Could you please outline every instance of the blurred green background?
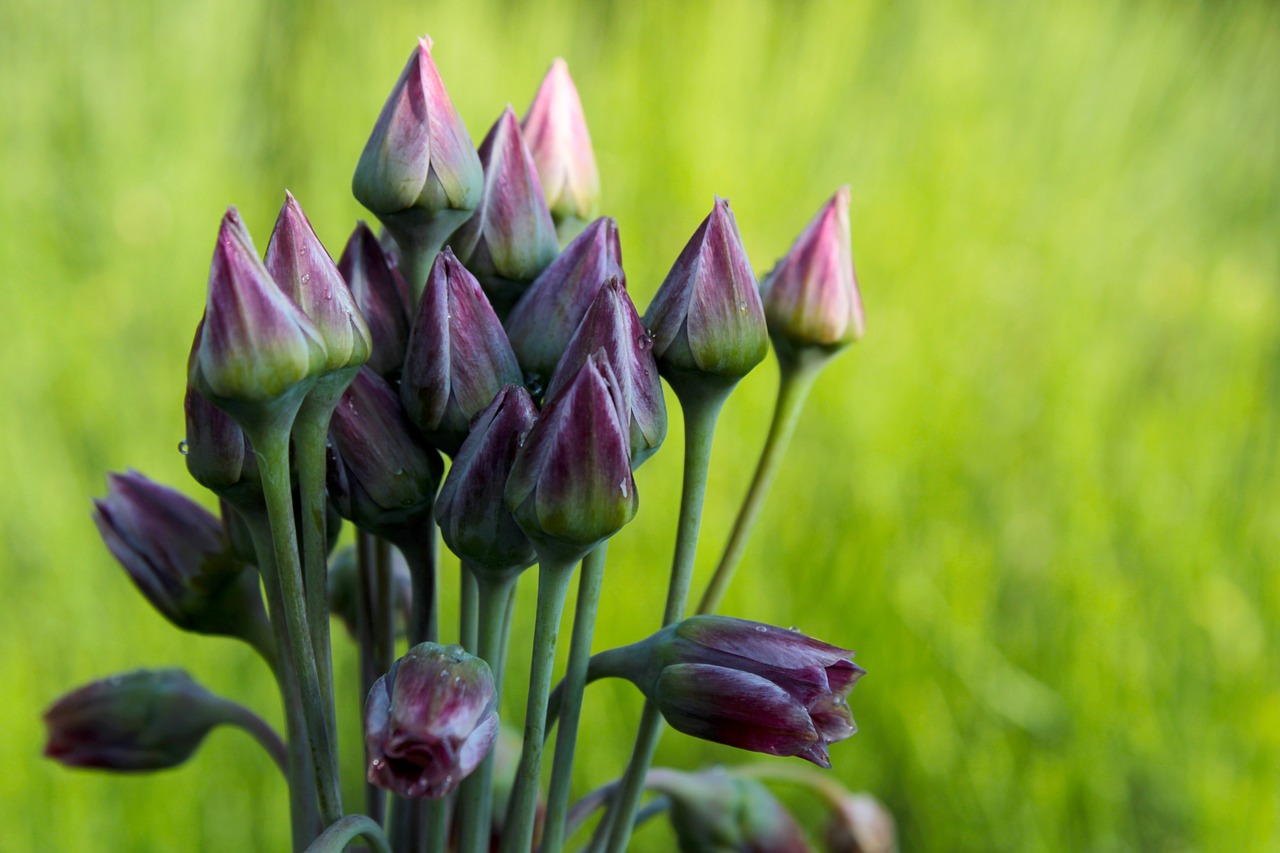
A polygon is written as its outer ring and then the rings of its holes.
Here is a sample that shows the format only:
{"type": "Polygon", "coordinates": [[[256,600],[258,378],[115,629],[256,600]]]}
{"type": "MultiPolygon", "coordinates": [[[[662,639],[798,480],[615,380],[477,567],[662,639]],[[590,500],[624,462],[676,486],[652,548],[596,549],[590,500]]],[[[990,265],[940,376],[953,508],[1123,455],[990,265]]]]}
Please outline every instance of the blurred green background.
{"type": "MultiPolygon", "coordinates": [[[[278,719],[271,681],[251,653],[219,640],[178,636],[142,601],[99,543],[88,512],[108,470],[132,467],[195,492],[178,453],[185,357],[199,315],[219,214],[235,202],[263,247],[286,186],[294,191],[335,255],[361,211],[349,194],[350,174],[374,119],[419,32],[431,32],[442,73],[477,142],[508,100],[523,112],[552,56],[566,57],[582,92],[603,174],[605,210],[619,219],[632,294],[642,308],[716,193],[731,198],[756,268],[766,270],[836,185],[851,183],[853,241],[870,331],[822,376],[725,612],[785,625],[855,648],[869,674],[851,697],[861,733],[832,750],[838,778],[889,803],[907,850],[1266,850],[1280,845],[1280,475],[1276,464],[1280,413],[1280,18],[1273,3],[711,3],[415,3],[84,2],[7,0],[0,6],[0,349],[5,399],[0,411],[0,850],[280,850],[288,843],[285,790],[270,764],[240,733],[216,733],[187,768],[124,780],[43,763],[39,712],[64,689],[133,666],[184,665],[208,685],[278,719]]],[[[681,443],[676,414],[668,449],[640,472],[641,513],[612,546],[598,646],[630,641],[654,629],[661,611],[676,508],[681,443]]],[[[714,565],[763,438],[777,378],[772,360],[745,381],[721,420],[695,591],[714,565]]],[[[640,706],[630,688],[592,687],[577,783],[584,790],[620,772],[640,706]]],[[[681,768],[753,758],[668,733],[658,760],[681,768]]],[[[355,724],[354,654],[340,641],[344,726],[355,724]]],[[[671,849],[659,821],[637,835],[636,849],[671,849]]],[[[343,743],[355,803],[359,740],[343,743]]],[[[507,708],[522,708],[520,652],[507,708]]],[[[522,626],[530,624],[532,582],[522,587],[522,626]]]]}

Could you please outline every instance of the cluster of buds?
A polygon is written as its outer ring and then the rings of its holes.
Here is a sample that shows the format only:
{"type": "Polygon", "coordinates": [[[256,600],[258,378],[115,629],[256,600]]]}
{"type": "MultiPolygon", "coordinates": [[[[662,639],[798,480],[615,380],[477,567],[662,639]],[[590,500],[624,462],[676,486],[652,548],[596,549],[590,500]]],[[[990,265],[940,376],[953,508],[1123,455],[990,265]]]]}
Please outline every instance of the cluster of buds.
{"type": "MultiPolygon", "coordinates": [[[[862,310],[852,269],[847,188],[837,192],[762,283],[756,278],[729,202],[718,197],[675,260],[643,316],[630,299],[616,220],[599,216],[600,180],[579,94],[563,60],[555,60],[522,121],[507,106],[476,150],[423,37],[413,50],[358,159],[352,190],[386,232],[356,223],[336,263],[293,195],[288,192],[262,257],[235,207],[222,217],[209,274],[207,302],[189,358],[184,451],[191,475],[221,500],[222,518],[136,473],[114,475],[94,514],[105,543],[155,610],[183,630],[238,638],[258,650],[280,682],[288,732],[284,741],[253,715],[174,671],[136,673],[83,687],[49,708],[49,756],[70,765],[134,771],[174,766],[188,759],[214,724],[239,724],[265,745],[289,777],[295,848],[306,847],[325,824],[342,831],[328,618],[340,616],[360,650],[368,815],[382,825],[385,790],[403,816],[386,822],[394,849],[418,849],[422,832],[442,840],[448,810],[416,811],[416,799],[456,804],[457,850],[477,853],[497,826],[503,851],[528,851],[539,823],[539,764],[549,708],[564,713],[545,815],[548,851],[563,844],[573,743],[585,680],[611,675],[629,679],[672,728],[696,738],[830,767],[828,747],[856,731],[846,698],[863,671],[843,648],[760,623],[709,615],[683,619],[714,421],[724,397],[775,348],[784,366],[826,358],[863,334],[862,310]],[[667,412],[661,377],[671,386],[686,414],[686,486],[665,627],[646,639],[587,658],[606,543],[637,515],[636,471],[666,440],[667,412]],[[539,565],[538,614],[524,740],[501,815],[493,813],[493,764],[513,585],[534,564],[539,565]],[[461,599],[478,587],[479,608],[462,608],[459,645],[440,644],[436,534],[462,562],[461,599]],[[567,578],[581,560],[583,576],[568,675],[552,699],[550,680],[567,578]],[[344,519],[356,528],[356,546],[330,556],[344,519]],[[394,655],[403,632],[409,650],[394,655]]],[[[655,771],[648,787],[666,797],[682,849],[803,849],[803,831],[764,787],[747,779],[655,771]]],[[[633,821],[620,796],[612,829],[633,821]]]]}

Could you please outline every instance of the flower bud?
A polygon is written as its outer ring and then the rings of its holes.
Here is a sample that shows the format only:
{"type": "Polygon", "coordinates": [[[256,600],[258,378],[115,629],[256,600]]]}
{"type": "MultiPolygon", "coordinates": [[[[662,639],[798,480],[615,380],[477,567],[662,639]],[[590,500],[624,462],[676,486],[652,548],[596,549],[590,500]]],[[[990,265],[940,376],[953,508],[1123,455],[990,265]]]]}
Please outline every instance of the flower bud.
{"type": "Polygon", "coordinates": [[[341,514],[363,529],[379,533],[430,510],[444,468],[439,456],[409,421],[394,390],[370,368],[364,367],[343,394],[330,423],[333,463],[330,469],[330,492],[341,514]]]}
{"type": "Polygon", "coordinates": [[[245,499],[256,501],[260,499],[260,485],[257,458],[240,426],[225,412],[208,401],[189,385],[184,401],[186,436],[181,446],[189,472],[198,483],[221,496],[227,497],[238,503],[245,499]]]}
{"type": "Polygon", "coordinates": [[[181,629],[200,633],[255,639],[260,636],[265,619],[256,575],[232,555],[227,538],[217,517],[177,491],[154,482],[136,472],[108,475],[108,496],[94,501],[94,520],[107,547],[145,598],[167,619],[181,629]]]}
{"type": "Polygon", "coordinates": [[[592,664],[597,676],[616,675],[632,681],[656,705],[673,728],[691,736],[748,750],[783,756],[798,756],[825,768],[830,766],[827,745],[848,738],[857,731],[846,698],[864,671],[849,660],[851,652],[797,633],[756,622],[721,616],[692,616],[628,647],[601,653],[592,664]]]}
{"type": "Polygon", "coordinates": [[[880,801],[868,794],[847,793],[838,803],[826,828],[825,837],[828,848],[834,853],[894,853],[898,850],[896,827],[892,816],[880,801]]]}
{"type": "Polygon", "coordinates": [[[226,704],[178,669],[139,670],[90,683],[61,697],[43,715],[49,733],[44,755],[66,766],[123,771],[148,771],[175,767],[187,761],[213,727],[227,721],[226,704]]]}
{"type": "Polygon", "coordinates": [[[456,456],[440,492],[435,511],[443,539],[448,547],[474,570],[486,570],[501,575],[527,568],[537,559],[532,546],[506,506],[502,495],[519,446],[537,419],[537,411],[527,391],[522,386],[508,385],[501,390],[490,405],[476,417],[470,432],[456,456]]]}
{"type": "Polygon", "coordinates": [[[658,449],[666,435],[667,419],[664,398],[652,349],[653,344],[620,280],[612,277],[600,290],[565,351],[547,388],[547,397],[550,401],[563,389],[593,353],[603,351],[617,381],[621,402],[620,420],[629,431],[630,451],[633,468],[637,467],[658,449]]]}
{"type": "Polygon", "coordinates": [[[770,333],[780,354],[789,354],[796,349],[813,348],[833,352],[861,338],[864,331],[864,315],[852,261],[849,219],[849,188],[845,186],[840,188],[811,221],[787,253],[761,283],[761,297],[770,333]]]}
{"type": "MultiPolygon", "coordinates": [[[[359,581],[356,548],[349,546],[334,554],[328,565],[327,587],[330,612],[341,620],[352,638],[357,638],[358,612],[358,586],[359,581]]],[[[396,636],[403,636],[408,625],[412,602],[412,580],[407,564],[398,549],[391,549],[391,569],[396,631],[396,636]]]]}
{"type": "Polygon", "coordinates": [[[470,420],[486,407],[505,384],[519,384],[522,378],[518,363],[499,321],[476,280],[446,246],[433,263],[410,336],[401,384],[401,395],[410,418],[425,432],[429,440],[446,453],[455,454],[469,431],[470,420]]]}
{"type": "Polygon", "coordinates": [[[293,195],[286,190],[286,196],[265,254],[265,266],[280,287],[301,309],[314,324],[324,344],[326,352],[325,373],[358,367],[367,361],[372,347],[369,330],[354,301],[348,286],[293,195]]]}
{"type": "Polygon", "coordinates": [[[448,242],[459,258],[479,279],[499,316],[505,316],[524,290],[557,257],[559,246],[555,229],[532,157],[523,139],[515,114],[508,106],[492,127],[479,149],[479,156],[484,168],[484,187],[481,200],[473,216],[450,237],[448,242]]]}
{"type": "Polygon", "coordinates": [[[523,530],[540,549],[547,549],[566,561],[576,561],[631,520],[639,506],[631,470],[628,435],[618,419],[621,406],[619,384],[602,352],[593,355],[564,389],[547,406],[518,453],[505,489],[505,501],[523,530]]]}
{"type": "Polygon", "coordinates": [[[412,648],[373,684],[364,709],[369,782],[405,797],[438,799],[447,795],[478,766],[494,744],[499,729],[494,682],[486,662],[465,652],[461,647],[423,643],[412,648]]]}
{"type": "Polygon", "coordinates": [[[557,223],[568,219],[589,220],[597,209],[600,195],[599,174],[580,98],[565,61],[558,57],[551,65],[521,125],[523,134],[531,152],[549,208],[557,223]]]}
{"type": "Polygon", "coordinates": [[[768,789],[758,781],[732,775],[720,769],[694,773],[682,773],[666,769],[655,769],[648,774],[645,786],[670,798],[670,819],[681,853],[807,853],[812,849],[796,820],[768,789]]]}
{"type": "Polygon", "coordinates": [[[424,35],[415,48],[387,100],[362,153],[353,178],[352,190],[357,200],[377,216],[402,245],[428,245],[433,249],[471,215],[479,202],[483,180],[482,167],[470,137],[445,88],[431,54],[432,41],[424,35]]]}
{"type": "Polygon", "coordinates": [[[545,383],[554,371],[566,347],[602,285],[615,276],[625,285],[617,225],[609,216],[596,220],[566,246],[565,250],[536,279],[512,310],[505,323],[510,342],[524,372],[537,375],[545,383]]]}
{"type": "Polygon", "coordinates": [[[663,373],[679,392],[681,385],[690,382],[730,387],[763,360],[768,350],[767,330],[754,276],[733,215],[726,200],[717,198],[711,214],[704,220],[680,254],[646,312],[644,322],[654,335],[654,354],[663,373]]]}
{"type": "Polygon", "coordinates": [[[338,263],[338,269],[350,288],[353,299],[368,325],[373,345],[367,364],[386,379],[398,376],[404,360],[412,314],[409,290],[398,269],[391,261],[368,226],[360,221],[353,232],[338,263]]]}
{"type": "Polygon", "coordinates": [[[327,359],[325,346],[316,327],[272,279],[258,255],[237,211],[231,207],[223,218],[211,267],[206,308],[189,368],[189,381],[201,395],[223,408],[272,402],[324,372],[327,359]]]}

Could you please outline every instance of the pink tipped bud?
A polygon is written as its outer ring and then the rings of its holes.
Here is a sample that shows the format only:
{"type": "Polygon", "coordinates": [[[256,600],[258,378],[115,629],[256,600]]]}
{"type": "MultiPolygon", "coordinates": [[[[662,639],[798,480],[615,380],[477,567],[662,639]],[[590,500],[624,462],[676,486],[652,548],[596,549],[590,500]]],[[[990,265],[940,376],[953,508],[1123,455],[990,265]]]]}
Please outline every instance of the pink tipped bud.
{"type": "Polygon", "coordinates": [[[337,266],[350,288],[355,303],[368,325],[373,346],[367,365],[385,378],[398,376],[404,360],[412,314],[409,290],[398,269],[392,262],[369,227],[361,221],[352,233],[337,266]]]}
{"type": "Polygon", "coordinates": [[[548,205],[557,222],[570,218],[586,221],[592,217],[599,204],[600,190],[598,170],[580,98],[565,61],[558,58],[551,65],[522,122],[524,136],[533,157],[548,205]]]}

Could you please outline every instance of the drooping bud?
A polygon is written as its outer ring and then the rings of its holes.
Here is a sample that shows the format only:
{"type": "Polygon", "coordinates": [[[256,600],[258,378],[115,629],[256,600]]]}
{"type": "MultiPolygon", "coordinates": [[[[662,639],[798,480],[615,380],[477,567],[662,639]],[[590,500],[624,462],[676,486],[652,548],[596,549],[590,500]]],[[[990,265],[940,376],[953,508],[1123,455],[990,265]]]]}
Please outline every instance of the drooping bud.
{"type": "MultiPolygon", "coordinates": [[[[352,186],[356,199],[377,216],[403,247],[414,247],[415,251],[434,252],[454,230],[466,220],[480,201],[483,179],[482,167],[472,141],[445,88],[431,54],[432,40],[424,36],[418,42],[379,116],[358,162],[352,186]]],[[[421,281],[409,281],[415,292],[421,287],[421,281]]]]}
{"type": "Polygon", "coordinates": [[[731,387],[764,359],[768,351],[767,329],[754,276],[733,215],[726,200],[717,198],[712,211],[690,239],[659,289],[645,315],[644,322],[654,335],[654,353],[663,374],[678,392],[691,383],[705,387],[731,387]]]}
{"type": "Polygon", "coordinates": [[[557,57],[551,65],[522,122],[522,131],[532,154],[547,202],[557,225],[572,218],[584,222],[592,217],[599,204],[600,190],[599,174],[579,94],[563,59],[557,57]]]}
{"type": "Polygon", "coordinates": [[[474,570],[505,576],[528,567],[537,559],[532,545],[513,517],[503,498],[505,487],[519,447],[537,419],[537,411],[528,392],[522,386],[508,385],[501,390],[490,405],[476,417],[470,432],[456,456],[440,492],[435,511],[443,539],[448,547],[474,570]]]}
{"type": "Polygon", "coordinates": [[[352,297],[351,291],[293,195],[286,190],[286,198],[279,214],[265,254],[265,266],[280,287],[315,325],[326,349],[325,374],[358,367],[367,361],[372,347],[369,330],[352,297]]]}
{"type": "Polygon", "coordinates": [[[622,405],[620,419],[629,432],[632,467],[637,467],[658,449],[666,435],[667,419],[664,398],[652,349],[653,344],[620,280],[613,277],[602,287],[564,352],[547,389],[547,400],[553,400],[594,353],[602,350],[617,381],[622,405]]]}
{"type": "Polygon", "coordinates": [[[615,276],[625,285],[617,223],[612,218],[603,217],[596,220],[566,246],[565,250],[536,279],[512,310],[505,323],[508,336],[521,366],[527,374],[536,374],[545,383],[554,371],[566,347],[602,285],[615,276]]]}
{"type": "Polygon", "coordinates": [[[257,641],[269,633],[256,574],[233,556],[222,526],[217,517],[177,491],[154,482],[136,472],[108,475],[108,496],[94,501],[94,520],[107,547],[145,598],[169,621],[183,630],[257,641]]]}
{"type": "Polygon", "coordinates": [[[382,534],[430,511],[443,470],[439,455],[409,421],[393,388],[369,367],[361,369],[342,397],[329,424],[333,458],[329,474],[330,492],[341,514],[359,527],[373,533],[382,534]]]}
{"type": "Polygon", "coordinates": [[[807,853],[812,849],[797,821],[769,790],[758,781],[733,775],[720,768],[688,774],[663,768],[649,771],[645,786],[670,798],[670,819],[681,853],[807,853]]]}
{"type": "Polygon", "coordinates": [[[462,262],[477,276],[498,315],[505,316],[523,292],[560,252],[555,227],[545,200],[534,162],[522,136],[515,114],[508,105],[490,130],[478,152],[484,168],[484,187],[482,197],[474,215],[449,238],[449,244],[462,262]]]}
{"type": "Polygon", "coordinates": [[[184,401],[186,436],[181,446],[188,470],[198,483],[219,495],[238,503],[246,500],[259,501],[261,491],[257,459],[243,431],[231,416],[208,401],[189,385],[184,401]]]}
{"type": "Polygon", "coordinates": [[[353,232],[338,263],[338,269],[350,288],[353,299],[367,323],[372,341],[372,351],[367,364],[382,376],[389,379],[399,375],[403,362],[410,329],[412,312],[409,291],[397,267],[393,265],[375,236],[365,223],[359,222],[353,232]]]}
{"type": "Polygon", "coordinates": [[[122,771],[150,771],[179,766],[189,758],[214,726],[228,721],[227,704],[194,681],[182,669],[137,670],[90,683],[58,699],[43,715],[49,733],[44,755],[66,766],[122,771]]]}
{"type": "Polygon", "coordinates": [[[372,685],[365,707],[365,733],[368,758],[368,782],[406,797],[439,799],[447,795],[476,768],[494,745],[499,729],[494,682],[488,664],[457,647],[424,642],[412,648],[372,685]]]}
{"type": "Polygon", "coordinates": [[[487,406],[504,385],[521,383],[520,368],[499,321],[477,281],[446,246],[434,261],[411,332],[401,383],[401,395],[410,418],[425,432],[430,441],[446,453],[455,454],[469,431],[470,420],[487,406]]]}
{"type": "Polygon", "coordinates": [[[201,395],[225,409],[273,402],[324,373],[327,357],[325,345],[314,324],[274,282],[256,252],[251,239],[234,207],[229,209],[222,221],[210,271],[206,309],[189,368],[189,381],[201,395]]]}
{"type": "Polygon", "coordinates": [[[536,545],[567,561],[576,561],[631,520],[639,505],[631,470],[628,433],[618,420],[621,407],[619,384],[602,352],[596,354],[580,369],[572,381],[547,406],[518,453],[505,489],[505,501],[523,530],[536,545]]]}
{"type": "Polygon", "coordinates": [[[669,626],[637,644],[597,654],[591,665],[595,677],[614,676],[630,679],[656,705],[673,728],[691,736],[748,750],[783,756],[798,756],[823,767],[830,767],[827,745],[850,737],[857,731],[846,698],[865,671],[850,661],[851,652],[791,631],[755,622],[721,616],[695,616],[669,626]]]}
{"type": "Polygon", "coordinates": [[[865,319],[852,261],[849,218],[849,188],[843,185],[810,222],[787,253],[761,283],[761,296],[770,334],[781,357],[794,357],[797,350],[812,349],[833,353],[863,336],[865,319]]]}
{"type": "MultiPolygon", "coordinates": [[[[330,612],[341,620],[352,637],[357,639],[358,611],[358,570],[356,548],[349,546],[335,553],[329,562],[327,578],[330,612]]],[[[390,562],[395,614],[396,636],[402,636],[408,626],[412,603],[412,583],[408,565],[398,550],[392,549],[390,562]]]]}
{"type": "Polygon", "coordinates": [[[881,802],[873,796],[863,793],[848,793],[837,802],[825,832],[826,843],[831,853],[894,853],[898,850],[896,826],[893,817],[881,802]]]}

